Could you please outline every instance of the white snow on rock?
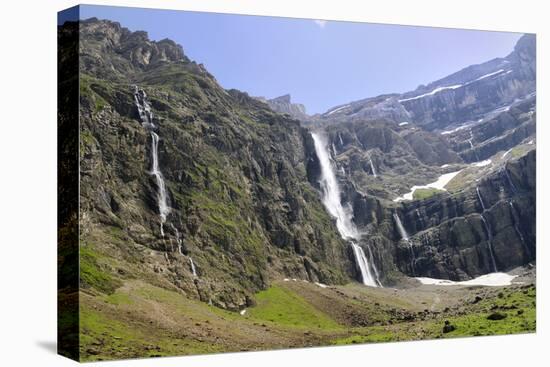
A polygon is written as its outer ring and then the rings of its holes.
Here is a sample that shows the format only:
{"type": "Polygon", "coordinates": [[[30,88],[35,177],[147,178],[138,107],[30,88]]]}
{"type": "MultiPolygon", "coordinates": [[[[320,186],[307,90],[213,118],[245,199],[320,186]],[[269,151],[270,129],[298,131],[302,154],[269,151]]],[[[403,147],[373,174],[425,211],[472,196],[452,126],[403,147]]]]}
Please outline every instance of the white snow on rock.
{"type": "Polygon", "coordinates": [[[463,86],[462,84],[457,84],[459,85],[454,85],[442,87],[438,87],[433,90],[430,92],[417,96],[409,98],[404,99],[400,99],[399,102],[403,102],[413,100],[419,99],[428,96],[433,95],[442,91],[451,89],[455,89],[459,88],[463,86]]]}
{"type": "Polygon", "coordinates": [[[466,125],[462,125],[454,129],[450,130],[443,131],[439,134],[444,135],[448,135],[464,129],[468,128],[473,124],[464,124],[466,125]]]}
{"type": "Polygon", "coordinates": [[[441,175],[437,181],[430,183],[426,185],[418,186],[416,185],[411,188],[411,191],[405,194],[404,195],[393,200],[395,202],[406,200],[413,200],[413,196],[414,192],[418,189],[424,189],[431,188],[446,191],[445,187],[455,176],[461,172],[461,170],[449,173],[441,175]]]}
{"type": "Polygon", "coordinates": [[[492,160],[488,159],[486,160],[485,160],[473,163],[472,165],[476,167],[483,167],[491,164],[492,162],[492,160]]]}
{"type": "Polygon", "coordinates": [[[486,74],[478,78],[473,81],[468,83],[468,84],[474,82],[487,78],[500,73],[504,72],[504,70],[502,69],[500,69],[496,71],[491,73],[486,74]]]}
{"type": "Polygon", "coordinates": [[[349,104],[342,106],[332,110],[327,113],[326,116],[328,116],[341,110],[346,108],[350,106],[349,104]]]}
{"type": "Polygon", "coordinates": [[[445,286],[454,285],[477,286],[504,286],[511,285],[513,280],[518,276],[505,273],[499,272],[482,275],[482,276],[466,281],[454,281],[443,279],[438,279],[426,277],[416,277],[415,279],[419,280],[422,284],[429,285],[438,285],[445,286]]]}
{"type": "Polygon", "coordinates": [[[316,285],[322,288],[326,288],[329,287],[325,284],[317,282],[315,282],[316,285]]]}
{"type": "MultiPolygon", "coordinates": [[[[399,100],[399,102],[403,102],[413,100],[419,99],[428,96],[433,95],[442,91],[452,89],[456,89],[473,83],[495,75],[503,73],[506,70],[502,69],[498,70],[481,76],[476,79],[469,81],[463,84],[452,85],[450,86],[438,87],[430,92],[417,96],[409,98],[399,100]]],[[[502,74],[503,75],[508,74],[511,70],[503,74],[502,74]]]]}
{"type": "Polygon", "coordinates": [[[405,126],[409,124],[409,122],[405,121],[398,124],[400,126],[405,126]]]}
{"type": "Polygon", "coordinates": [[[503,153],[502,157],[500,158],[505,158],[512,150],[514,148],[512,148],[503,153]]]}

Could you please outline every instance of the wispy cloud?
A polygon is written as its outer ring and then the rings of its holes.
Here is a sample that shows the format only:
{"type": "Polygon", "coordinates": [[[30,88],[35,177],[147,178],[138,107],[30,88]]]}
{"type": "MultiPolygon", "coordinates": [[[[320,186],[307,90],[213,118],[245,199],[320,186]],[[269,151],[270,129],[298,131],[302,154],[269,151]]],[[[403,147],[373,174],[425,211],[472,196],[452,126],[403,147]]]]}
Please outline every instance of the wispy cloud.
{"type": "Polygon", "coordinates": [[[326,26],[327,22],[326,20],[314,20],[315,24],[317,24],[320,28],[324,28],[326,26]]]}

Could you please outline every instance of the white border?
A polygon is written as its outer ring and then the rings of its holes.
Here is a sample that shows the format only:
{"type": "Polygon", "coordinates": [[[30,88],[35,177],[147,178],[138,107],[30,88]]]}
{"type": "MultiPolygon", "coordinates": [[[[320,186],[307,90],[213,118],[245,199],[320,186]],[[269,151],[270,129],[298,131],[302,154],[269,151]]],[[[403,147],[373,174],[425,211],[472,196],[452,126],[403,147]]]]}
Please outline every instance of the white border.
{"type": "MultiPolygon", "coordinates": [[[[2,102],[0,157],[2,166],[0,213],[2,255],[0,259],[0,275],[2,293],[0,305],[0,365],[62,366],[74,364],[52,352],[56,334],[56,119],[56,12],[77,4],[72,1],[57,0],[39,1],[20,0],[1,2],[2,44],[0,98],[2,102]]],[[[434,0],[350,1],[260,0],[122,0],[118,1],[92,1],[96,4],[131,6],[325,19],[537,33],[538,65],[538,137],[538,188],[546,188],[548,172],[540,162],[548,162],[548,85],[547,72],[541,65],[550,65],[548,48],[549,30],[545,2],[532,0],[513,1],[477,0],[446,1],[434,0]]],[[[548,316],[547,265],[549,236],[546,230],[549,217],[543,209],[548,207],[548,193],[538,190],[538,334],[532,335],[455,339],[450,341],[427,341],[266,352],[260,352],[103,363],[99,366],[199,366],[337,366],[341,365],[392,366],[532,366],[542,365],[549,338],[548,316]]]]}

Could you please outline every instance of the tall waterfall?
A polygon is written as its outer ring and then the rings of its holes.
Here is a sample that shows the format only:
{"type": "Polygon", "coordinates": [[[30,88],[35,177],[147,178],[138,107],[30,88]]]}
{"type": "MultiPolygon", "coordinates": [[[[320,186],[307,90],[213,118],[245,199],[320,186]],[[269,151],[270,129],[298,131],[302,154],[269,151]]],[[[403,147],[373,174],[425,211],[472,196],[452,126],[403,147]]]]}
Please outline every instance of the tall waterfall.
{"type": "Polygon", "coordinates": [[[488,223],[485,218],[483,214],[481,214],[481,220],[484,226],[486,233],[487,233],[488,241],[487,240],[489,254],[493,271],[494,272],[498,272],[498,270],[495,259],[494,254],[492,243],[492,233],[488,223]]]}
{"type": "Polygon", "coordinates": [[[370,166],[372,173],[375,178],[377,177],[377,174],[371,158],[369,154],[369,160],[370,166]]]}
{"type": "Polygon", "coordinates": [[[413,277],[414,276],[416,271],[415,268],[416,259],[413,246],[411,240],[410,242],[409,236],[401,222],[400,218],[397,213],[393,213],[393,217],[395,221],[397,228],[402,239],[406,241],[409,247],[409,248],[411,255],[411,269],[413,273],[413,277]]]}
{"type": "Polygon", "coordinates": [[[336,220],[337,228],[342,238],[351,244],[357,265],[361,273],[363,284],[374,287],[381,286],[380,282],[377,275],[378,273],[374,263],[371,251],[369,248],[370,259],[366,255],[363,249],[356,243],[361,236],[352,220],[353,214],[352,209],[348,204],[345,208],[341,202],[341,193],[335,173],[335,168],[331,162],[330,155],[328,151],[328,144],[325,138],[318,133],[313,132],[311,135],[314,141],[315,150],[321,166],[321,177],[320,184],[323,192],[322,199],[323,203],[328,211],[336,220]]]}
{"type": "Polygon", "coordinates": [[[519,216],[515,207],[512,200],[510,200],[509,203],[513,221],[515,230],[528,256],[531,257],[531,252],[525,241],[525,239],[519,227],[519,216]]]}
{"type": "Polygon", "coordinates": [[[492,232],[488,222],[487,221],[484,216],[486,209],[479,187],[476,187],[476,192],[483,211],[480,215],[483,224],[487,235],[488,240],[487,242],[489,255],[491,262],[492,267],[494,272],[498,271],[496,264],[492,243],[492,232]]]}
{"type": "Polygon", "coordinates": [[[509,172],[506,167],[503,167],[502,169],[507,180],[511,189],[514,194],[517,193],[517,189],[512,180],[510,176],[509,172]]]}
{"type": "Polygon", "coordinates": [[[478,199],[483,210],[484,212],[486,209],[486,208],[480,192],[479,187],[476,187],[476,191],[478,198],[478,199]]]}
{"type": "Polygon", "coordinates": [[[151,167],[150,174],[154,176],[157,184],[157,200],[160,222],[160,231],[162,236],[164,237],[164,224],[169,213],[170,209],[168,205],[167,193],[164,179],[159,167],[158,151],[159,137],[154,131],[155,127],[153,120],[154,117],[147,99],[147,94],[136,86],[134,88],[134,99],[142,125],[150,132],[151,140],[151,167]]]}
{"type": "Polygon", "coordinates": [[[192,273],[193,277],[197,277],[197,274],[195,265],[193,260],[190,256],[189,259],[189,260],[192,273]]]}

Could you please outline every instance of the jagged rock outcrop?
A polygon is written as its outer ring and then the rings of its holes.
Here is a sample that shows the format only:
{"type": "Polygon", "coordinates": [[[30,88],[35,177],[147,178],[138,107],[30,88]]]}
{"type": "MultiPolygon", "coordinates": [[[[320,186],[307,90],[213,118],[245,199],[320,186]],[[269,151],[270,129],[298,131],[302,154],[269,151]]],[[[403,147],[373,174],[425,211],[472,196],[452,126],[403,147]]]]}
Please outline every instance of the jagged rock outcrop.
{"type": "Polygon", "coordinates": [[[310,115],[307,115],[305,106],[302,104],[292,103],[290,93],[282,96],[271,99],[266,99],[262,97],[258,97],[258,99],[268,104],[271,109],[276,112],[289,115],[294,118],[301,121],[306,121],[310,119],[310,115]]]}

